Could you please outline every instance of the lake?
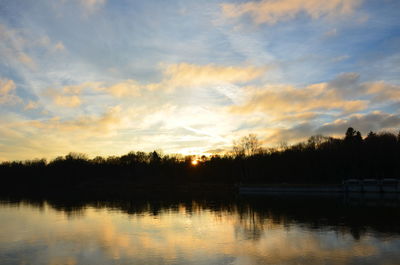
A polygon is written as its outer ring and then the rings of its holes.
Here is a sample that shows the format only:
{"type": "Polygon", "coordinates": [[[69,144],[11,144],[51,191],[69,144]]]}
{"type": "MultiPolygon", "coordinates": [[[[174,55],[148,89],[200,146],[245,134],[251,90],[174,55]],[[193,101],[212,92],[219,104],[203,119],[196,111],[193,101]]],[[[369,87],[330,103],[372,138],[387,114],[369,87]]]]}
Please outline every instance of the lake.
{"type": "Polygon", "coordinates": [[[185,199],[99,201],[91,200],[82,201],[57,199],[3,199],[0,204],[0,264],[169,264],[235,264],[239,265],[274,264],[400,264],[400,227],[399,200],[347,198],[291,197],[259,197],[257,198],[237,198],[233,200],[185,199]]]}

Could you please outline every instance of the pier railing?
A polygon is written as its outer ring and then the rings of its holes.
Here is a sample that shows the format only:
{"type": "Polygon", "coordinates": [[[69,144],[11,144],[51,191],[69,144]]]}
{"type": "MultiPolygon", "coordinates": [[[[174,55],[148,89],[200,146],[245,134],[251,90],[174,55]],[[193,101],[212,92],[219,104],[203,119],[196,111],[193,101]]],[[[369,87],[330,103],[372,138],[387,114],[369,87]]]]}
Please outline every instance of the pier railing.
{"type": "Polygon", "coordinates": [[[343,188],[345,192],[384,192],[382,193],[391,192],[400,192],[400,180],[392,178],[387,178],[383,179],[348,179],[344,181],[343,182],[343,188]]]}
{"type": "Polygon", "coordinates": [[[324,194],[357,193],[400,193],[400,180],[387,178],[385,179],[347,179],[340,185],[270,185],[239,185],[238,190],[239,194],[256,194],[291,193],[324,194]]]}

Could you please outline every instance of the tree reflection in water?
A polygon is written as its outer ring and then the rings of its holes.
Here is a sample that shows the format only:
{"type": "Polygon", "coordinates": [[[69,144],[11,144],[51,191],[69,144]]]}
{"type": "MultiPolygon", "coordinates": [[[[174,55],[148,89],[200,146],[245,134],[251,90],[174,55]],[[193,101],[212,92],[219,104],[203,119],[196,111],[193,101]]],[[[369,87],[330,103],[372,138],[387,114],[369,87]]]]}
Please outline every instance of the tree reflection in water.
{"type": "Polygon", "coordinates": [[[69,198],[5,198],[0,205],[0,222],[3,228],[0,232],[0,258],[2,264],[110,264],[303,264],[394,264],[399,258],[400,237],[398,200],[387,201],[379,200],[372,204],[364,198],[355,199],[307,197],[272,197],[224,199],[180,198],[161,198],[153,200],[88,198],[84,200],[69,198]]]}

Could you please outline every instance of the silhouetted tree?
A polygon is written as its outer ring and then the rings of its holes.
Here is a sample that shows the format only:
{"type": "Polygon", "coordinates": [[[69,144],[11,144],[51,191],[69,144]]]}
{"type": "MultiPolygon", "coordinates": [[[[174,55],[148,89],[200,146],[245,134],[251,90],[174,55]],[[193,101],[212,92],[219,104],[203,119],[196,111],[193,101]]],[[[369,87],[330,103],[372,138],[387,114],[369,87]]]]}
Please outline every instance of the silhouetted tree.
{"type": "Polygon", "coordinates": [[[349,127],[346,132],[344,141],[345,140],[346,142],[355,143],[360,143],[362,140],[362,136],[360,132],[355,130],[354,128],[350,127],[349,127]]]}
{"type": "Polygon", "coordinates": [[[313,149],[317,148],[317,149],[321,147],[321,145],[322,145],[329,140],[329,137],[328,137],[321,135],[314,135],[309,138],[307,142],[308,147],[315,148],[313,149]]]}
{"type": "Polygon", "coordinates": [[[370,131],[367,136],[367,138],[373,138],[377,136],[377,134],[372,131],[370,131]]]}
{"type": "Polygon", "coordinates": [[[260,142],[255,134],[250,134],[247,136],[245,136],[236,141],[233,142],[233,152],[235,156],[251,156],[256,154],[260,152],[261,148],[260,142]]]}

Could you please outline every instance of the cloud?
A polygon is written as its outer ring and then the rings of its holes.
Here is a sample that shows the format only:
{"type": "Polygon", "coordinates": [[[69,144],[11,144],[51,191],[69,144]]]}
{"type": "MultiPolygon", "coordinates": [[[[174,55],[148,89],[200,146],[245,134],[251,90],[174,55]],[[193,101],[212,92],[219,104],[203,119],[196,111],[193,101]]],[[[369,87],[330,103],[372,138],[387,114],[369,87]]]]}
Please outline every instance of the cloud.
{"type": "Polygon", "coordinates": [[[400,100],[400,86],[398,85],[389,84],[383,81],[379,81],[381,82],[373,82],[364,84],[367,94],[372,95],[374,96],[373,100],[376,102],[395,101],[399,102],[400,100]]]}
{"type": "Polygon", "coordinates": [[[63,107],[74,108],[79,106],[82,104],[82,100],[78,94],[73,94],[62,92],[52,89],[48,89],[45,93],[45,95],[51,97],[53,101],[53,103],[59,106],[63,107]]]}
{"type": "Polygon", "coordinates": [[[70,85],[55,89],[56,88],[48,88],[44,93],[45,96],[52,98],[54,103],[59,106],[73,108],[80,106],[82,102],[80,95],[83,90],[87,88],[92,89],[96,89],[102,84],[99,82],[87,82],[77,85],[70,85]]]}
{"type": "Polygon", "coordinates": [[[336,28],[333,29],[324,33],[324,37],[327,38],[331,38],[337,36],[338,33],[336,28]]]}
{"type": "Polygon", "coordinates": [[[347,55],[342,55],[340,56],[334,57],[331,61],[335,63],[343,61],[348,59],[349,58],[351,57],[347,55]]]}
{"type": "Polygon", "coordinates": [[[4,62],[10,63],[10,62],[18,65],[22,64],[31,68],[35,68],[35,64],[32,58],[24,52],[25,48],[29,42],[27,38],[23,34],[21,30],[17,30],[11,29],[4,25],[0,23],[0,40],[1,38],[0,47],[0,54],[4,62]]]}
{"type": "Polygon", "coordinates": [[[283,128],[274,128],[267,130],[269,133],[266,142],[271,145],[278,144],[283,141],[289,141],[292,143],[296,143],[304,140],[313,135],[320,134],[328,136],[343,137],[348,127],[352,127],[361,132],[365,136],[370,131],[388,131],[397,132],[400,126],[400,114],[391,114],[377,111],[366,114],[355,114],[320,125],[312,122],[306,121],[299,124],[283,128]]]}
{"type": "Polygon", "coordinates": [[[62,95],[56,95],[54,98],[54,103],[59,106],[73,108],[78,106],[82,104],[82,102],[79,96],[75,95],[68,96],[62,95]]]}
{"type": "Polygon", "coordinates": [[[367,101],[361,100],[345,100],[334,90],[329,88],[327,83],[318,83],[303,88],[299,88],[291,86],[280,85],[274,86],[269,86],[261,88],[248,88],[249,92],[247,103],[231,107],[231,111],[235,113],[239,113],[264,112],[273,115],[279,116],[283,114],[296,113],[296,114],[306,112],[322,110],[337,110],[343,112],[352,112],[361,110],[367,108],[367,101]]]}
{"type": "Polygon", "coordinates": [[[173,89],[179,87],[191,87],[204,86],[228,83],[245,83],[260,77],[266,71],[266,67],[259,67],[249,66],[245,67],[225,66],[220,66],[212,64],[204,65],[197,65],[185,63],[181,63],[179,64],[167,65],[164,69],[163,74],[165,79],[160,84],[149,85],[149,88],[156,88],[165,87],[168,89],[173,89]]]}
{"type": "Polygon", "coordinates": [[[107,92],[110,94],[116,97],[121,97],[132,96],[134,97],[142,95],[140,90],[143,88],[143,85],[140,85],[137,81],[129,79],[115,84],[107,87],[102,87],[100,86],[94,89],[107,92]]]}
{"type": "Polygon", "coordinates": [[[400,125],[400,115],[396,114],[390,114],[376,111],[371,113],[365,114],[354,114],[347,118],[343,119],[338,119],[332,122],[324,124],[316,130],[317,133],[330,134],[328,135],[337,134],[343,134],[348,127],[352,127],[360,131],[365,134],[370,131],[388,130],[392,131],[398,129],[400,125]]]}
{"type": "Polygon", "coordinates": [[[10,92],[14,91],[16,87],[14,82],[13,80],[1,79],[0,80],[0,95],[4,96],[5,95],[9,95],[10,93],[10,92]]]}
{"type": "Polygon", "coordinates": [[[102,8],[107,2],[107,0],[61,0],[57,1],[52,1],[52,6],[60,17],[62,15],[60,14],[65,14],[65,10],[69,7],[69,8],[73,8],[74,12],[79,11],[81,16],[82,15],[84,18],[88,18],[89,16],[94,14],[102,8]]]}
{"type": "Polygon", "coordinates": [[[301,113],[292,113],[285,115],[276,116],[271,119],[271,122],[302,122],[312,120],[318,117],[318,113],[312,112],[303,112],[301,113]]]}
{"type": "Polygon", "coordinates": [[[108,155],[118,153],[122,154],[130,151],[129,141],[123,141],[117,137],[120,128],[124,128],[126,118],[119,105],[107,108],[102,114],[93,114],[79,115],[69,118],[56,117],[44,119],[32,120],[27,120],[23,116],[12,114],[8,114],[0,117],[0,135],[3,137],[0,140],[0,156],[9,159],[31,159],[37,157],[41,157],[52,158],[59,155],[64,155],[71,151],[84,152],[92,156],[99,155],[108,155]]]}
{"type": "Polygon", "coordinates": [[[39,103],[38,102],[30,101],[25,105],[24,110],[28,110],[37,109],[39,107],[39,103]]]}
{"type": "Polygon", "coordinates": [[[121,107],[116,105],[115,107],[111,107],[103,114],[99,116],[89,115],[81,116],[75,119],[71,120],[62,120],[57,117],[47,120],[40,120],[30,121],[26,122],[26,125],[41,129],[50,130],[56,130],[60,132],[69,132],[73,131],[78,132],[84,132],[97,135],[102,135],[110,133],[122,120],[120,117],[121,107]]]}
{"type": "Polygon", "coordinates": [[[51,41],[49,37],[46,35],[45,35],[33,43],[35,45],[44,47],[50,51],[53,52],[61,52],[65,51],[65,47],[63,43],[64,42],[59,41],[55,43],[51,41]]]}
{"type": "MultiPolygon", "coordinates": [[[[0,24],[0,37],[1,41],[0,46],[0,55],[9,68],[11,66],[17,69],[21,68],[22,65],[33,71],[37,71],[39,64],[37,62],[37,49],[44,50],[48,52],[63,51],[65,48],[61,42],[54,43],[47,35],[39,34],[35,34],[35,32],[22,28],[10,28],[6,25],[0,24]]],[[[44,57],[42,53],[40,57],[44,57]]]]}
{"type": "MultiPolygon", "coordinates": [[[[257,122],[263,126],[253,128],[254,132],[266,135],[266,142],[277,144],[282,141],[289,141],[293,142],[302,140],[314,134],[342,135],[347,128],[352,126],[365,133],[371,130],[394,130],[398,124],[399,118],[397,114],[389,114],[377,112],[372,112],[367,115],[356,113],[375,107],[389,106],[389,103],[400,102],[400,86],[387,83],[383,81],[377,82],[360,82],[360,75],[356,73],[342,73],[329,82],[313,84],[305,87],[298,87],[287,85],[272,85],[261,87],[243,87],[247,92],[242,104],[231,105],[227,109],[234,115],[240,115],[246,117],[253,117],[257,115],[263,115],[265,120],[257,122]],[[321,125],[317,125],[332,119],[335,121],[321,125]]],[[[241,126],[242,130],[250,127],[246,124],[241,126]]]]}
{"type": "Polygon", "coordinates": [[[107,0],[78,0],[78,1],[86,10],[89,14],[94,12],[98,10],[100,8],[105,4],[107,0]]]}
{"type": "Polygon", "coordinates": [[[61,52],[65,50],[65,48],[64,44],[60,41],[58,42],[54,45],[54,51],[56,51],[61,52]]]}
{"type": "Polygon", "coordinates": [[[273,128],[268,131],[270,131],[268,135],[265,140],[266,143],[271,146],[277,146],[278,144],[290,142],[291,143],[296,143],[300,141],[304,140],[314,134],[315,126],[308,122],[303,122],[288,128],[273,128]]]}
{"type": "Polygon", "coordinates": [[[366,90],[359,84],[360,76],[358,73],[342,73],[337,76],[327,84],[328,88],[337,91],[341,96],[346,97],[353,96],[362,94],[366,90]]]}
{"type": "Polygon", "coordinates": [[[106,0],[78,0],[80,1],[82,5],[84,5],[89,8],[92,8],[103,5],[105,4],[106,0]]]}
{"type": "Polygon", "coordinates": [[[261,24],[265,23],[270,24],[274,24],[281,21],[285,21],[293,19],[301,13],[307,14],[310,18],[316,19],[325,16],[347,15],[353,13],[356,8],[361,4],[362,0],[332,0],[328,1],[312,0],[263,0],[258,2],[254,1],[236,4],[227,3],[221,4],[223,15],[228,18],[237,18],[245,15],[249,15],[255,24],[261,24]]]}
{"type": "Polygon", "coordinates": [[[0,79],[0,104],[15,105],[13,104],[21,103],[22,101],[15,93],[16,86],[13,80],[5,79],[0,79]]]}
{"type": "Polygon", "coordinates": [[[29,56],[25,53],[23,53],[23,52],[19,54],[18,59],[21,62],[25,65],[30,69],[32,70],[36,70],[37,66],[34,60],[29,56]]]}
{"type": "Polygon", "coordinates": [[[217,86],[233,84],[240,84],[252,81],[258,78],[264,74],[266,70],[266,67],[261,67],[247,66],[243,67],[235,66],[221,66],[212,64],[204,65],[200,65],[184,63],[178,63],[180,64],[162,65],[163,71],[162,69],[163,78],[160,82],[152,83],[140,83],[139,81],[130,79],[122,81],[114,85],[97,87],[96,90],[104,91],[116,97],[135,96],[141,95],[141,91],[161,91],[172,92],[179,88],[185,88],[217,86]]]}
{"type": "Polygon", "coordinates": [[[0,24],[0,36],[2,40],[3,45],[7,44],[7,46],[13,46],[16,50],[20,50],[20,48],[24,46],[27,42],[26,39],[21,36],[22,35],[20,31],[8,28],[8,27],[2,24],[0,24]]]}
{"type": "Polygon", "coordinates": [[[328,88],[336,91],[343,97],[349,98],[356,97],[369,97],[372,103],[377,103],[391,101],[400,101],[400,86],[398,85],[390,84],[384,81],[368,82],[360,83],[360,75],[357,73],[343,73],[338,76],[328,83],[328,88]]]}
{"type": "Polygon", "coordinates": [[[315,109],[319,104],[327,106],[323,109],[332,109],[336,106],[346,111],[354,111],[361,110],[369,104],[395,102],[400,102],[400,86],[388,83],[384,81],[372,82],[360,82],[360,75],[357,73],[344,73],[339,75],[332,80],[326,83],[313,84],[305,88],[301,88],[289,87],[279,90],[279,92],[267,92],[269,90],[258,92],[267,96],[278,98],[277,103],[294,97],[301,101],[305,102],[312,101],[311,97],[315,97],[315,101],[302,108],[309,109],[315,109]]]}

